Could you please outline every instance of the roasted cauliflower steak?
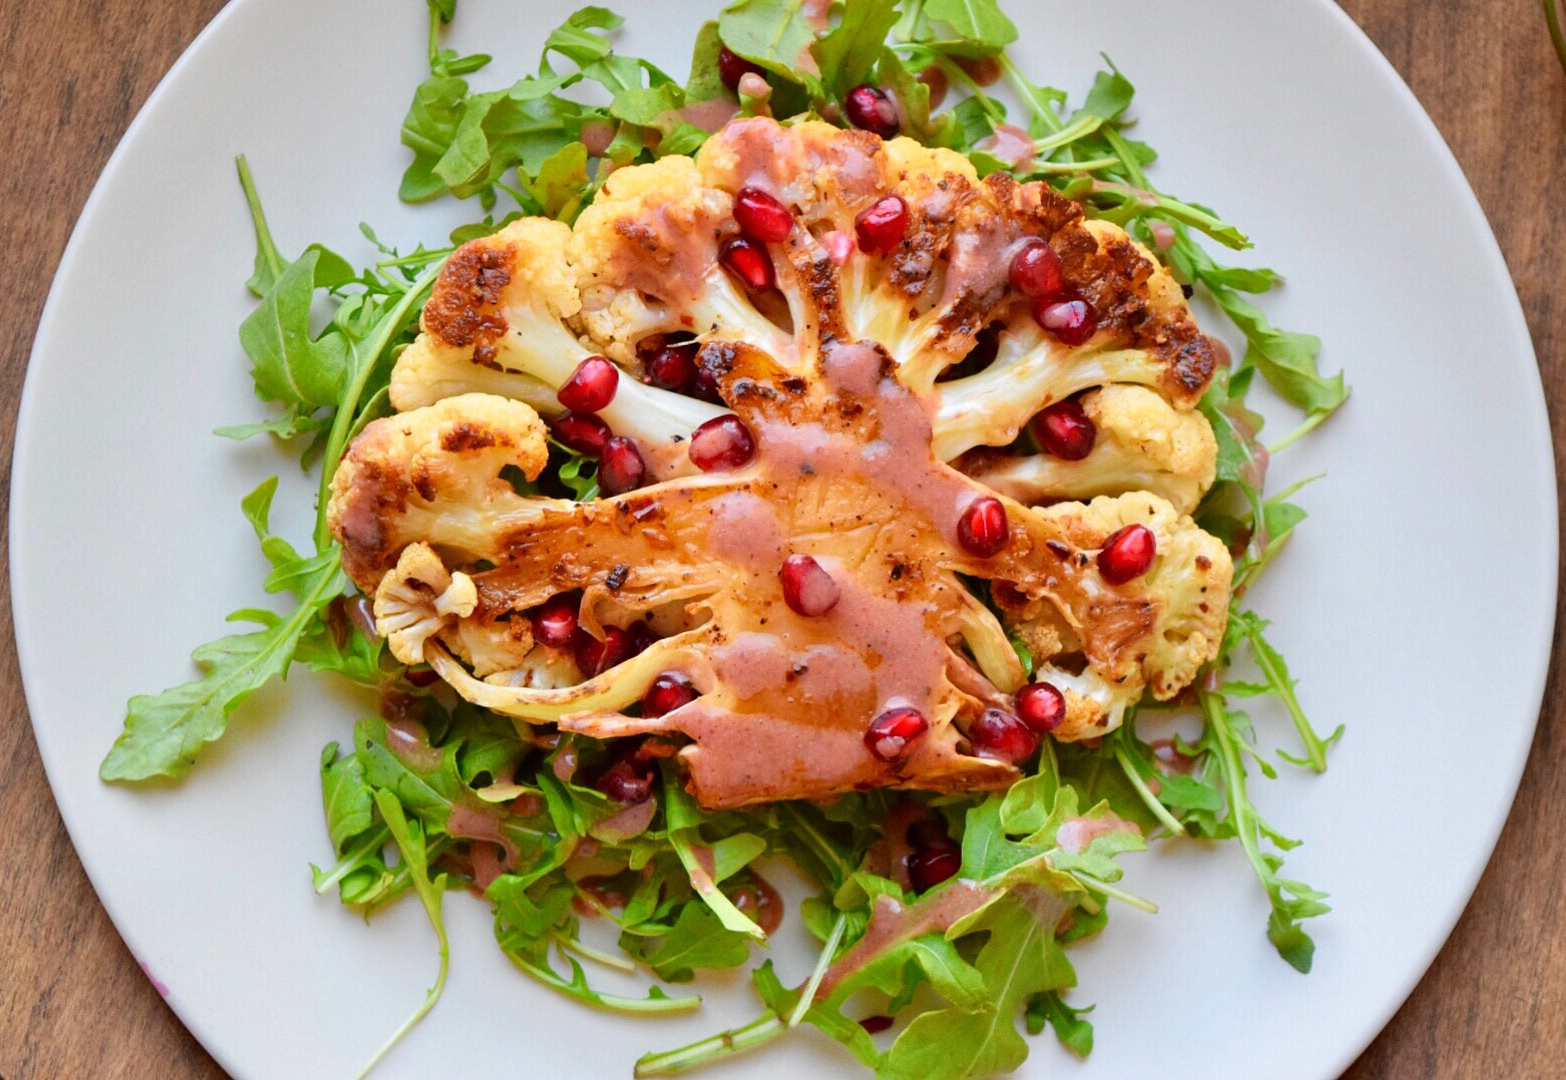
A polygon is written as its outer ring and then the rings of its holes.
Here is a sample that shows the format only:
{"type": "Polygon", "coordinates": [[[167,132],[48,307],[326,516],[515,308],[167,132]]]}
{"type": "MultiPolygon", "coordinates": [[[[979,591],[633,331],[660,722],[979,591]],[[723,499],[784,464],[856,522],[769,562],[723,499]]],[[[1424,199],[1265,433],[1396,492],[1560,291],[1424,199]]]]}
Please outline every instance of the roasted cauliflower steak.
{"type": "Polygon", "coordinates": [[[732,121],[697,154],[614,171],[573,227],[536,218],[520,220],[453,253],[391,378],[395,415],[374,421],[354,440],[334,478],[328,516],[349,576],[373,602],[377,623],[399,661],[429,664],[461,697],[527,725],[549,724],[602,739],[654,736],[679,746],[676,760],[694,798],[710,809],[884,787],[950,792],[1004,788],[1020,775],[1013,763],[977,752],[968,730],[987,708],[1005,708],[1026,679],[1015,638],[1068,704],[1055,739],[1093,739],[1113,729],[1142,694],[1171,699],[1216,655],[1227,619],[1232,568],[1228,550],[1187,516],[1213,478],[1214,436],[1194,406],[1214,373],[1214,348],[1195,326],[1177,282],[1128,235],[1040,185],[978,175],[960,154],[807,121],[790,126],[759,118],[732,121]],[[582,503],[524,494],[501,473],[537,480],[550,455],[544,420],[562,411],[554,393],[595,353],[621,366],[618,390],[599,418],[635,443],[648,466],[648,486],[582,503]],[[1008,252],[1036,237],[1058,252],[1065,284],[1098,314],[1092,335],[1073,345],[1043,329],[1007,278],[1008,252]],[[749,288],[723,260],[741,188],[765,190],[793,215],[788,238],[767,245],[776,287],[749,288]],[[530,616],[564,595],[576,604],[581,635],[641,624],[642,648],[602,671],[575,672],[572,650],[536,640],[530,616]],[[1078,394],[1103,435],[1091,456],[1069,463],[1017,452],[1027,422],[1044,407],[1078,394]],[[656,388],[640,377],[650,349],[688,339],[723,404],[656,388]],[[691,431],[730,412],[754,445],[748,458],[704,471],[691,459],[691,431]],[[790,603],[779,569],[790,556],[810,555],[836,586],[835,604],[806,616],[790,603]],[[903,200],[908,223],[896,247],[871,253],[854,246],[856,217],[891,194],[903,200]],[[917,709],[929,726],[893,761],[873,752],[865,734],[874,717],[894,708],[917,709]],[[1152,534],[1157,554],[1132,581],[1100,573],[1100,554],[1132,525],[1152,534]],[[1005,544],[983,556],[961,541],[966,512],[980,499],[998,499],[1005,513],[1005,544]],[[692,701],[656,716],[637,708],[656,678],[677,671],[692,683],[692,701]],[[970,362],[982,335],[997,344],[987,366],[970,362]]]}

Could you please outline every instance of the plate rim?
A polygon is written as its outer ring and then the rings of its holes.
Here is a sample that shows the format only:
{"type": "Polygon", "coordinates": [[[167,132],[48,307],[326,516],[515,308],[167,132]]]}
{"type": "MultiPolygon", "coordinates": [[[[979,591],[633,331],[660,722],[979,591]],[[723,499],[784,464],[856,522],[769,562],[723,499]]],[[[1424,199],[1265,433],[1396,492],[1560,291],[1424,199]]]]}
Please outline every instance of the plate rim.
{"type": "MultiPolygon", "coordinates": [[[[76,814],[56,794],[56,761],[33,706],[35,667],[19,615],[30,592],[22,548],[15,540],[25,507],[14,480],[27,469],[37,396],[35,366],[48,349],[61,300],[60,282],[70,270],[131,147],[197,53],[242,10],[259,4],[259,0],[231,0],[201,29],[162,76],[121,135],[80,210],[58,262],[34,331],[18,406],[12,452],[7,560],[14,641],[30,725],[56,808],[95,895],[133,958],[140,962],[137,930],[118,914],[119,904],[104,892],[93,862],[77,844],[76,814]]],[[[1557,520],[1559,499],[1554,434],[1533,339],[1513,277],[1492,226],[1456,156],[1416,94],[1366,32],[1334,0],[1313,0],[1390,87],[1408,121],[1406,129],[1434,149],[1436,160],[1454,186],[1470,227],[1478,226],[1489,270],[1507,284],[1506,318],[1529,373],[1532,409],[1514,419],[1543,434],[1548,451],[1542,464],[1548,518],[1557,520]]],[[[1559,612],[1559,531],[1553,529],[1544,543],[1549,556],[1549,633],[1543,633],[1529,698],[1536,703],[1504,772],[1510,796],[1497,802],[1484,829],[1483,857],[1463,869],[1462,884],[1438,922],[1443,930],[1421,947],[1419,964],[1410,965],[1395,994],[1388,994],[1356,1037],[1345,1041],[1333,1075],[1347,1069],[1386,1027],[1427,973],[1470,903],[1512,811],[1540,721],[1545,689],[1551,672],[1559,612]]],[[[236,1072],[224,1046],[211,1037],[197,1013],[196,999],[163,997],[164,1003],[217,1063],[231,1075],[236,1072]]]]}

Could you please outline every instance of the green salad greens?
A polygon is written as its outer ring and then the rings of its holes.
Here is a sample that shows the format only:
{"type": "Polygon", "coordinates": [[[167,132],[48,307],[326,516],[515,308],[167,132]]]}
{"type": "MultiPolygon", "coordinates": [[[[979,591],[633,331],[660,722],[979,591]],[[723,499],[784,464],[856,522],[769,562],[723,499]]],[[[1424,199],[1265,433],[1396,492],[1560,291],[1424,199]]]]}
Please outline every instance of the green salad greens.
{"type": "MultiPolygon", "coordinates": [[[[314,542],[303,552],[268,526],[275,478],[240,502],[272,568],[262,589],[287,598],[282,611],[246,607],[229,617],[253,628],[198,647],[198,679],[129,703],[124,729],[100,769],[106,781],[182,776],[250,694],[299,663],[379,692],[382,708],[322,752],[321,784],[331,856],[315,873],[316,888],[367,914],[412,891],[439,938],[441,975],[409,1026],[435,1004],[446,977],[445,894],[470,888],[502,851],[506,867],[486,888],[498,944],[523,975],[590,1006],[636,1013],[684,1012],[701,1001],[690,989],[625,997],[595,988],[591,967],[649,971],[661,985],[688,983],[701,972],[746,965],[764,957],[766,914],[778,901],[757,867],[783,859],[810,881],[813,893],[796,914],[823,945],[811,979],[787,987],[766,960],[752,970],[757,1020],[690,1046],[645,1055],[636,1075],[668,1075],[769,1043],[803,1022],[819,1028],[880,1077],[944,1080],[1015,1070],[1046,1025],[1079,1056],[1094,1043],[1066,947],[1103,929],[1111,901],[1155,909],[1121,887],[1120,854],[1175,836],[1239,841],[1272,903],[1266,933],[1285,963],[1308,973],[1314,950],[1304,922],[1328,911],[1323,893],[1285,875],[1282,854],[1295,846],[1260,814],[1251,781],[1284,763],[1321,773],[1341,727],[1323,739],[1306,719],[1290,668],[1243,597],[1306,517],[1290,490],[1264,491],[1267,458],[1310,432],[1346,400],[1344,377],[1319,372],[1317,337],[1276,328],[1250,298],[1281,283],[1274,271],[1227,265],[1221,253],[1250,247],[1245,235],[1201,203],[1161,192],[1147,174],[1157,153],[1133,135],[1133,83],[1111,63],[1074,104],[1064,91],[1032,81],[1007,55],[1019,32],[995,0],[736,0],[697,34],[687,81],[613,49],[620,17],[599,6],[576,11],[548,36],[536,72],[490,90],[470,83],[492,60],[441,46],[456,0],[429,0],[429,77],[415,89],[400,135],[413,156],[399,188],[404,200],[473,199],[482,217],[434,247],[399,252],[360,227],[378,256],[363,269],[318,243],[289,258],[270,232],[246,161],[238,170],[255,221],[254,310],[238,331],[260,398],[273,406],[271,419],[218,430],[234,440],[268,433],[320,478],[314,542]],[[1218,439],[1217,481],[1194,516],[1235,553],[1235,605],[1219,658],[1180,700],[1139,710],[1186,714],[1198,736],[1143,741],[1135,717],[1096,743],[1045,743],[1029,773],[1006,793],[949,797],[887,791],[710,813],[697,808],[666,758],[640,821],[591,783],[612,757],[607,745],[572,733],[520,732],[511,721],[454,698],[427,668],[405,669],[382,644],[366,600],[354,594],[325,520],[328,487],[349,442],[368,422],[387,414],[390,367],[417,333],[420,310],[448,253],[522,215],[574,220],[613,168],[696,150],[708,134],[682,117],[703,101],[842,122],[846,95],[868,82],[896,97],[903,134],[966,154],[979,169],[1043,182],[1144,242],[1185,286],[1224,312],[1246,344],[1199,404],[1218,439]],[[872,851],[912,807],[960,839],[960,871],[921,895],[876,872],[872,851]],[[1258,378],[1300,412],[1298,426],[1265,447],[1246,396],[1258,378]],[[1270,696],[1293,721],[1296,752],[1264,752],[1241,704],[1270,696]],[[580,940],[584,918],[613,920],[621,952],[610,955],[580,940]],[[1004,123],[1026,132],[1027,154],[1005,161],[994,136],[1004,123]],[[721,68],[740,61],[767,83],[746,80],[737,103],[721,68]],[[428,730],[428,745],[398,745],[410,717],[428,730]],[[892,932],[867,932],[880,909],[901,911],[892,932]],[[1082,822],[1136,824],[1087,831],[1082,822]]],[[[541,487],[585,502],[598,496],[594,462],[555,443],[541,487]]]]}

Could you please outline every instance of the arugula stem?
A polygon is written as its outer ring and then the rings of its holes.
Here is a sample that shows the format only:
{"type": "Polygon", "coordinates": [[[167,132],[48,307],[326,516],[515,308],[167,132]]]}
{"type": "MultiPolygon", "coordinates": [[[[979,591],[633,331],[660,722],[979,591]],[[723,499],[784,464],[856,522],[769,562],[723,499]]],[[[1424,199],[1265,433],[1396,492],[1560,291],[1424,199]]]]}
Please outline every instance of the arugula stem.
{"type": "Polygon", "coordinates": [[[271,235],[247,159],[242,153],[236,157],[236,161],[240,182],[252,217],[257,245],[273,279],[280,277],[288,265],[280,254],[271,235]]]}
{"type": "Polygon", "coordinates": [[[1104,123],[1103,118],[1093,115],[1086,115],[1046,137],[1034,141],[1036,150],[1040,154],[1047,154],[1069,143],[1100,129],[1104,123]]]}
{"type": "Polygon", "coordinates": [[[1283,703],[1291,718],[1305,747],[1310,768],[1318,774],[1326,771],[1326,744],[1314,730],[1298,700],[1291,681],[1277,665],[1278,655],[1263,638],[1256,623],[1249,623],[1245,634],[1252,647],[1250,651],[1253,659],[1263,674],[1276,697],[1283,703]]]}
{"type": "Polygon", "coordinates": [[[636,1078],[677,1075],[719,1059],[743,1053],[766,1044],[787,1032],[788,1028],[778,1016],[769,1012],[748,1024],[671,1051],[647,1054],[637,1061],[633,1074],[636,1078]]]}
{"type": "Polygon", "coordinates": [[[426,999],[417,1011],[407,1019],[376,1053],[357,1075],[357,1080],[363,1080],[398,1042],[431,1010],[442,994],[449,967],[449,947],[444,927],[437,923],[436,928],[439,941],[439,952],[440,960],[437,981],[427,993],[426,999]]]}
{"type": "Polygon", "coordinates": [[[1168,810],[1147,786],[1125,750],[1117,740],[1114,750],[1114,754],[1128,780],[1151,812],[1165,828],[1175,835],[1183,836],[1187,835],[1181,823],[1171,815],[1168,810]]]}
{"type": "Polygon", "coordinates": [[[1218,743],[1220,762],[1229,809],[1230,823],[1246,854],[1268,891],[1272,893],[1271,870],[1266,865],[1259,847],[1257,823],[1251,812],[1246,786],[1246,774],[1237,741],[1238,737],[1231,727],[1225,702],[1221,695],[1205,690],[1198,690],[1200,707],[1218,743]]]}
{"type": "Polygon", "coordinates": [[[1122,165],[1121,159],[1114,157],[1102,157],[1081,161],[1059,162],[1036,162],[1032,167],[1031,174],[1054,175],[1066,175],[1078,173],[1087,173],[1122,165]]]}
{"type": "Polygon", "coordinates": [[[587,945],[579,940],[561,932],[556,932],[551,935],[559,947],[564,950],[612,969],[633,974],[636,970],[635,964],[623,955],[613,955],[587,945]]]}
{"type": "Polygon", "coordinates": [[[820,834],[794,803],[785,803],[783,808],[787,810],[794,819],[796,827],[808,841],[829,872],[835,871],[834,879],[830,884],[835,888],[840,887],[854,869],[837,853],[828,840],[820,834]]]}
{"type": "Polygon", "coordinates": [[[382,847],[390,835],[389,829],[385,825],[381,825],[367,835],[366,839],[341,858],[327,877],[323,878],[316,888],[317,895],[322,895],[360,865],[367,854],[382,847]]]}
{"type": "Polygon", "coordinates": [[[561,976],[546,965],[532,962],[510,949],[504,949],[505,953],[515,966],[540,982],[577,1000],[616,1011],[659,1014],[688,1012],[699,1007],[701,1000],[699,996],[673,998],[662,996],[643,998],[633,998],[597,992],[584,984],[579,987],[561,976]]]}
{"type": "Polygon", "coordinates": [[[1073,875],[1086,887],[1100,892],[1127,905],[1150,914],[1158,914],[1159,907],[1153,902],[1079,871],[1074,871],[1073,875]]]}
{"type": "Polygon", "coordinates": [[[1022,74],[1010,57],[1002,51],[1000,58],[1003,74],[1015,91],[1034,111],[1052,132],[1059,132],[1064,125],[1048,101],[1037,94],[1036,89],[1022,74]]]}
{"type": "Polygon", "coordinates": [[[789,1028],[796,1027],[803,1019],[814,1000],[817,991],[833,959],[846,928],[846,913],[840,913],[823,947],[814,971],[802,990],[800,998],[785,1025],[789,1028]]]}
{"type": "Polygon", "coordinates": [[[357,405],[372,372],[386,348],[415,305],[432,286],[444,264],[443,260],[431,266],[412,283],[397,304],[380,319],[360,350],[355,348],[356,368],[353,379],[335,414],[322,463],[322,477],[318,494],[315,539],[317,550],[324,551],[331,541],[326,516],[332,481],[357,412],[357,405]]]}
{"type": "Polygon", "coordinates": [[[1319,410],[1309,414],[1306,420],[1281,440],[1267,448],[1270,454],[1275,454],[1288,447],[1313,430],[1323,422],[1332,412],[1325,410],[1319,410]]]}

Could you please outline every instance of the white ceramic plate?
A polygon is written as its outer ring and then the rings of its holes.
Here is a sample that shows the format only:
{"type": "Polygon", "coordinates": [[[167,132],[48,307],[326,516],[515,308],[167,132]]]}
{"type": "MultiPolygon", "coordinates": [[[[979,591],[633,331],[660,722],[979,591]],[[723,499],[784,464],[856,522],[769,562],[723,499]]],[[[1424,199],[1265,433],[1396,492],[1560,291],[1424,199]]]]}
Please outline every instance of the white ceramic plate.
{"type": "MultiPolygon", "coordinates": [[[[1262,934],[1267,906],[1239,851],[1183,845],[1130,861],[1129,886],[1164,905],[1157,918],[1120,908],[1106,934],[1076,951],[1084,1001],[1096,1002],[1097,1050],[1072,1076],[1328,1077],[1349,1064],[1424,972],[1469,897],[1509,808],[1540,704],[1550,642],[1556,567],[1556,510],[1550,436],[1532,350],[1505,265],[1458,167],[1411,95],[1352,23],[1330,4],[1008,2],[1024,32],[1024,69],[1080,91],[1105,49],[1137,84],[1141,132],[1162,151],[1157,181],[1215,206],[1257,238],[1256,260],[1286,269],[1290,284],[1266,305],[1280,323],[1321,333],[1326,367],[1348,369],[1355,396],[1323,433],[1275,462],[1276,481],[1331,472],[1301,497],[1313,517],[1251,599],[1276,628],[1319,725],[1350,724],[1327,775],[1258,783],[1257,797],[1278,827],[1309,842],[1288,859],[1291,873],[1331,892],[1335,913],[1315,922],[1317,970],[1303,978],[1279,961],[1262,934]]],[[[317,756],[327,739],[348,740],[357,702],[301,673],[248,706],[183,785],[135,789],[100,784],[95,769],[121,723],[125,698],[188,678],[188,649],[221,633],[226,612],[259,601],[263,563],[236,503],[260,478],[281,471],[285,531],[304,536],[310,494],[296,467],[260,440],[238,448],[207,433],[260,415],[236,339],[253,245],[231,158],[246,151],[285,250],[319,239],[355,257],[369,254],[355,227],[362,218],[401,244],[439,239],[474,206],[405,207],[396,200],[399,121],[424,65],[424,4],[242,0],[225,11],[180,61],[130,129],[82,215],[41,323],[22,406],[12,492],[12,570],[18,647],[38,741],[66,824],[113,920],[191,1030],[228,1069],[242,1076],[349,1076],[422,997],[436,967],[432,937],[416,904],[402,903],[369,926],[311,890],[306,862],[330,860],[317,793],[317,756]]],[[[640,1051],[671,1047],[749,1017],[756,1007],[741,979],[717,980],[696,1017],[650,1022],[588,1012],[515,974],[494,947],[484,904],[449,898],[454,972],[443,1003],[386,1062],[387,1077],[512,1069],[524,1075],[626,1076],[640,1051]]],[[[487,86],[532,69],[543,37],[568,6],[463,1],[453,43],[499,56],[487,86]]],[[[630,20],[624,47],[682,74],[694,30],[719,0],[618,0],[630,20]]],[[[811,1033],[720,1073],[791,1077],[852,1064],[811,1033]]],[[[803,977],[809,963],[796,915],[773,950],[784,977],[803,977]]],[[[1044,1076],[1065,1057],[1049,1036],[1035,1040],[1027,1074],[1044,1076]]],[[[1257,711],[1264,738],[1288,744],[1283,718],[1257,711]]]]}

